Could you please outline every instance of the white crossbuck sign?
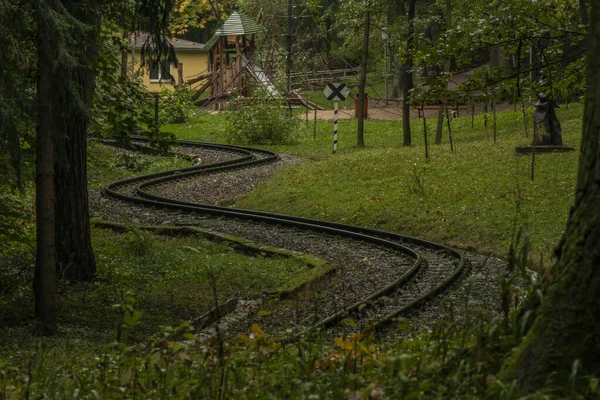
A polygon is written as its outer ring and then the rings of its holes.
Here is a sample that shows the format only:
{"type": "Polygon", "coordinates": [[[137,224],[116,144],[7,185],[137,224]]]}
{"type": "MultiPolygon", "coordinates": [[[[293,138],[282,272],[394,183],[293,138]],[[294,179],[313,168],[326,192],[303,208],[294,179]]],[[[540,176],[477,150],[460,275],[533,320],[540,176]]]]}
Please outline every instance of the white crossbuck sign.
{"type": "Polygon", "coordinates": [[[349,93],[349,89],[347,85],[343,83],[328,83],[324,91],[325,97],[326,95],[327,100],[334,101],[344,101],[349,93]]]}
{"type": "Polygon", "coordinates": [[[333,146],[333,153],[337,152],[338,138],[338,102],[345,100],[349,93],[349,89],[347,85],[343,83],[328,83],[324,90],[324,93],[327,99],[334,102],[334,123],[333,146]]]}

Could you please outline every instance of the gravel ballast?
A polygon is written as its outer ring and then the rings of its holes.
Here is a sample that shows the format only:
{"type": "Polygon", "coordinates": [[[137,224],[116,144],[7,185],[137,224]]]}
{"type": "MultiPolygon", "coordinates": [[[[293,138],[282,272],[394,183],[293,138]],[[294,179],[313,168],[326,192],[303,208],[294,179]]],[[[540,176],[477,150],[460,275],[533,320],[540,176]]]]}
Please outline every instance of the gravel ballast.
{"type": "MultiPolygon", "coordinates": [[[[392,282],[407,271],[415,260],[390,249],[352,240],[281,227],[151,209],[102,196],[99,191],[91,191],[90,196],[92,216],[116,222],[140,225],[190,225],[242,237],[268,245],[311,254],[335,264],[338,268],[334,273],[306,288],[288,299],[273,301],[266,299],[245,299],[244,312],[238,312],[233,323],[226,324],[230,333],[245,332],[249,323],[258,322],[266,332],[278,335],[301,332],[320,320],[358,301],[392,282]]],[[[281,167],[302,163],[299,158],[282,155],[277,162],[227,172],[198,175],[150,187],[147,191],[153,194],[182,201],[227,206],[234,204],[236,200],[267,180],[281,167]]],[[[422,248],[415,248],[427,261],[426,266],[409,285],[364,310],[359,321],[367,321],[379,318],[427,290],[452,273],[459,261],[445,254],[422,248]]],[[[435,322],[443,319],[442,311],[446,306],[435,300],[426,304],[419,313],[412,315],[411,324],[413,330],[427,329],[435,322]]],[[[488,275],[501,276],[505,267],[503,261],[491,262],[483,256],[469,254],[468,258],[474,266],[480,266],[488,275]]],[[[495,303],[493,278],[469,287],[469,294],[483,297],[482,303],[495,303]]],[[[205,163],[220,162],[232,154],[218,155],[219,151],[187,147],[180,147],[205,163]]],[[[464,303],[464,299],[451,289],[446,301],[464,303]]],[[[120,187],[119,192],[131,195],[134,185],[120,187]]],[[[332,332],[336,335],[346,334],[350,331],[338,327],[332,332]]]]}

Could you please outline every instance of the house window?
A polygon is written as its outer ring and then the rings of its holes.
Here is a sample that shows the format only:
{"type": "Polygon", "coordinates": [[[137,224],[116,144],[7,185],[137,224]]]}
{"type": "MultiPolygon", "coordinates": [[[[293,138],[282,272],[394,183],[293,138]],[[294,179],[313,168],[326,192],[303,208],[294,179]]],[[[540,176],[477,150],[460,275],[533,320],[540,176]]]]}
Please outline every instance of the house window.
{"type": "Polygon", "coordinates": [[[163,61],[159,63],[153,63],[150,68],[150,82],[160,82],[171,81],[170,67],[170,63],[167,61],[163,61]]]}

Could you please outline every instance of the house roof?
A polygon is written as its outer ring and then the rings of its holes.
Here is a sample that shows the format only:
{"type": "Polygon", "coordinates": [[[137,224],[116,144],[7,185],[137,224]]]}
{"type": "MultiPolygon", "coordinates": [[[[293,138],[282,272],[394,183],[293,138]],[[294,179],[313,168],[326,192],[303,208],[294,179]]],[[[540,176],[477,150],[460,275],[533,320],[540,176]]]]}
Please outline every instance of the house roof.
{"type": "MultiPolygon", "coordinates": [[[[175,50],[198,51],[205,51],[204,44],[181,39],[175,38],[170,38],[169,41],[172,45],[175,50]]],[[[142,32],[138,32],[131,35],[130,39],[131,43],[134,43],[134,49],[141,49],[142,46],[146,41],[149,35],[148,33],[142,32]]]]}
{"type": "Polygon", "coordinates": [[[217,41],[219,37],[226,36],[251,35],[264,31],[264,28],[258,24],[251,18],[243,13],[235,11],[229,17],[217,30],[213,36],[204,46],[205,50],[209,50],[217,41]]]}

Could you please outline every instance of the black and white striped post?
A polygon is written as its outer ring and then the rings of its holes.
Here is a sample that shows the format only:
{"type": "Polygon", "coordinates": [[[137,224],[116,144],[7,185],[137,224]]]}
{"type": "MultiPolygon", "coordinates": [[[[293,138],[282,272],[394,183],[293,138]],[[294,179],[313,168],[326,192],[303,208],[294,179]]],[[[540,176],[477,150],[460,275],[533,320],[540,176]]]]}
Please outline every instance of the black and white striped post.
{"type": "Polygon", "coordinates": [[[333,153],[337,152],[338,136],[338,101],[342,101],[345,100],[349,93],[349,89],[346,84],[342,83],[329,83],[324,90],[324,93],[327,99],[334,102],[334,124],[333,147],[333,153]]]}
{"type": "Polygon", "coordinates": [[[334,124],[333,145],[333,153],[335,153],[337,149],[338,139],[338,103],[336,100],[334,103],[334,124]]]}

